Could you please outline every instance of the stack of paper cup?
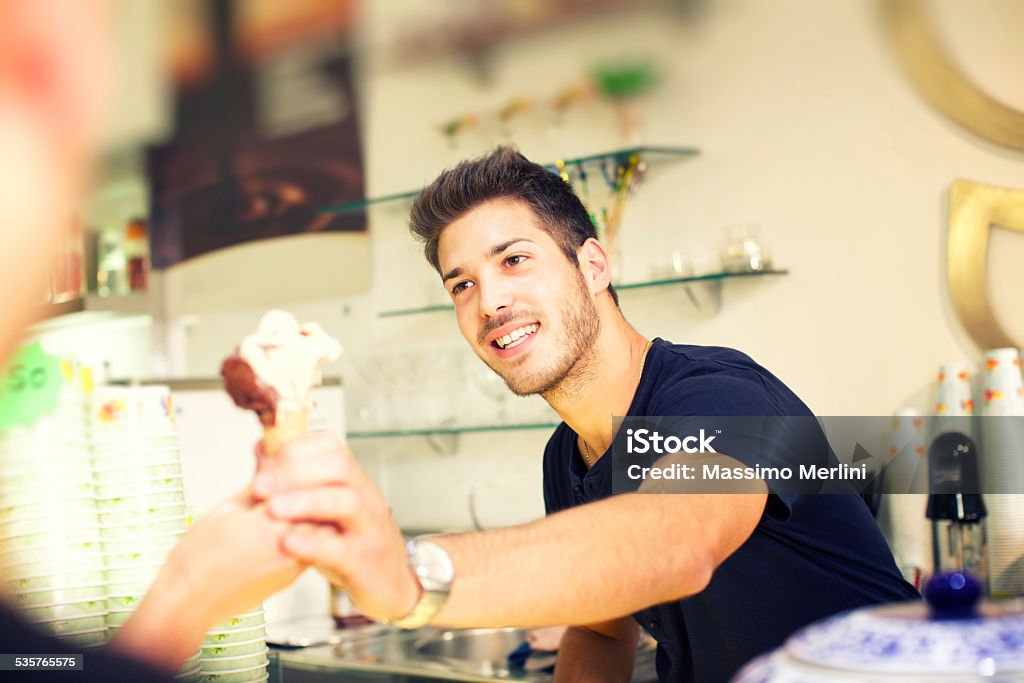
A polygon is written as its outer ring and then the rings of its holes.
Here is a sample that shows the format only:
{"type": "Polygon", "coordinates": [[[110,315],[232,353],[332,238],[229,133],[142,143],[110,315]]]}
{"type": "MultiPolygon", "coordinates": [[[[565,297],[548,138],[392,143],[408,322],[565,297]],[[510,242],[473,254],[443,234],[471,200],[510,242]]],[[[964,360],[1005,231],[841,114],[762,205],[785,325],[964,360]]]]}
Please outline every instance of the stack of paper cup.
{"type": "Polygon", "coordinates": [[[890,460],[885,469],[885,488],[888,493],[880,509],[880,523],[885,530],[898,565],[907,580],[918,586],[928,573],[931,562],[930,527],[925,516],[927,495],[914,487],[915,482],[919,482],[926,473],[925,419],[918,410],[910,408],[903,408],[894,413],[890,435],[890,460]]]}
{"type": "Polygon", "coordinates": [[[89,418],[99,529],[108,585],[108,634],[111,638],[128,618],[151,584],[169,552],[186,528],[185,506],[181,462],[169,390],[165,387],[100,387],[93,392],[90,403],[89,418]]]}
{"type": "Polygon", "coordinates": [[[995,597],[1024,596],[1024,381],[1021,374],[1020,357],[1016,349],[991,349],[985,355],[985,367],[982,385],[981,469],[983,492],[999,491],[1000,493],[986,495],[989,569],[991,594],[995,597]]]}
{"type": "Polygon", "coordinates": [[[237,683],[266,681],[269,677],[267,667],[269,662],[263,609],[255,609],[246,613],[240,614],[210,630],[201,645],[200,669],[203,681],[216,681],[237,683]]]}
{"type": "Polygon", "coordinates": [[[57,635],[80,647],[100,646],[106,639],[105,574],[99,534],[95,488],[90,467],[85,425],[85,387],[68,362],[64,363],[67,382],[61,387],[55,409],[28,426],[14,427],[0,435],[0,571],[5,593],[27,618],[44,630],[57,635]]]}

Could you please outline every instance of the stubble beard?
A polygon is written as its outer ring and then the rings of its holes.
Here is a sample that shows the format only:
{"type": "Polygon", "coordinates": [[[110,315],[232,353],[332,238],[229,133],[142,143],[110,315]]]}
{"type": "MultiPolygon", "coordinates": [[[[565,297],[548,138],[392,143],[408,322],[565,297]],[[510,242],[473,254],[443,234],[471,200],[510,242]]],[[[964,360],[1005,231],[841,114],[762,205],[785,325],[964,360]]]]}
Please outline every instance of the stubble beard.
{"type": "Polygon", "coordinates": [[[588,295],[583,275],[576,271],[575,286],[570,287],[571,295],[562,306],[561,315],[563,326],[561,340],[556,340],[557,346],[552,359],[545,367],[525,375],[511,373],[508,377],[492,367],[495,372],[504,379],[511,392],[522,397],[539,394],[550,401],[551,396],[569,391],[572,387],[584,384],[595,372],[592,361],[593,348],[600,330],[600,322],[596,305],[588,295]]]}

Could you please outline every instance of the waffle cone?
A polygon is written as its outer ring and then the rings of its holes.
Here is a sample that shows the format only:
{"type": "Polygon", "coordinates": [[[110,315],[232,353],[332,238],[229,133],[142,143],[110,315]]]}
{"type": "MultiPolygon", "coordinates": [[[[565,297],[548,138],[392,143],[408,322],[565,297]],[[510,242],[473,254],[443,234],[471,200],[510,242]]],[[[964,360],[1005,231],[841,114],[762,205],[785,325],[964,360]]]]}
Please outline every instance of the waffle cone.
{"type": "Polygon", "coordinates": [[[266,456],[274,456],[288,443],[306,434],[308,420],[307,410],[278,412],[274,426],[264,426],[264,452],[266,456]]]}

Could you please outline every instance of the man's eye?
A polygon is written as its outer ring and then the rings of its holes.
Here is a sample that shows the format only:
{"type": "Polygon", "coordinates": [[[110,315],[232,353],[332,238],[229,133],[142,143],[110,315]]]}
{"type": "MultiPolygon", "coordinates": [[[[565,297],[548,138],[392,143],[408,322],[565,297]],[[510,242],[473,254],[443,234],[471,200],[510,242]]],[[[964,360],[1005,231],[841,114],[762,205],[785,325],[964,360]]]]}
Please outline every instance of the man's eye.
{"type": "Polygon", "coordinates": [[[456,295],[460,293],[470,286],[471,283],[467,281],[459,281],[451,290],[451,294],[456,295]]]}
{"type": "Polygon", "coordinates": [[[513,255],[508,257],[505,261],[506,265],[511,266],[517,265],[526,259],[526,257],[522,255],[513,255]]]}

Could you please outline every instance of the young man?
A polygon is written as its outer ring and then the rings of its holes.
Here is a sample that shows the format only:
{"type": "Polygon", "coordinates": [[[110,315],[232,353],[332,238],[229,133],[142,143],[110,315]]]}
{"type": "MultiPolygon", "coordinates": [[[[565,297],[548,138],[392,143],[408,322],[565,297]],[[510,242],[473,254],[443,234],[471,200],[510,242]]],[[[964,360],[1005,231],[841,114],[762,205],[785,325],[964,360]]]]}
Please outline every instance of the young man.
{"type": "MultiPolygon", "coordinates": [[[[271,513],[296,523],[283,542],[287,551],[335,576],[369,615],[408,627],[430,623],[454,626],[573,624],[560,643],[556,681],[629,680],[639,625],[659,641],[658,674],[664,681],[727,681],[744,662],[779,644],[796,628],[843,610],[877,602],[914,599],[917,593],[901,577],[864,501],[855,495],[803,496],[771,490],[761,481],[747,494],[611,495],[612,416],[706,415],[811,416],[806,406],[776,378],[738,351],[645,340],[621,315],[610,280],[608,258],[582,205],[567,183],[508,148],[499,151],[444,173],[420,195],[411,212],[412,227],[452,298],[460,330],[471,347],[519,395],[540,393],[564,419],[549,441],[544,458],[546,519],[518,527],[410,542],[411,571],[405,561],[405,542],[389,516],[386,502],[342,444],[321,435],[295,445],[253,485],[259,496],[269,496],[271,513]]],[[[731,454],[752,465],[759,454],[731,454]]]]}

